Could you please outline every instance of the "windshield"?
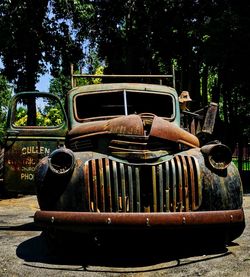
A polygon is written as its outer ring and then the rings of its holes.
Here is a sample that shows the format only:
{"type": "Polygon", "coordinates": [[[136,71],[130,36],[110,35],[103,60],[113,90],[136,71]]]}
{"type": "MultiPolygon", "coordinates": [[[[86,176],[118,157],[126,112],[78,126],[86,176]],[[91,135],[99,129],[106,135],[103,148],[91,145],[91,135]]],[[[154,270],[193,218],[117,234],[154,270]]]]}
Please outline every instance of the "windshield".
{"type": "Polygon", "coordinates": [[[168,94],[153,93],[147,91],[143,92],[139,91],[128,91],[124,90],[122,91],[103,92],[99,93],[83,94],[76,96],[75,103],[75,112],[77,120],[81,121],[85,119],[96,117],[102,117],[124,115],[146,113],[152,113],[158,116],[165,117],[169,119],[173,119],[175,115],[174,112],[174,103],[172,95],[168,94]]]}

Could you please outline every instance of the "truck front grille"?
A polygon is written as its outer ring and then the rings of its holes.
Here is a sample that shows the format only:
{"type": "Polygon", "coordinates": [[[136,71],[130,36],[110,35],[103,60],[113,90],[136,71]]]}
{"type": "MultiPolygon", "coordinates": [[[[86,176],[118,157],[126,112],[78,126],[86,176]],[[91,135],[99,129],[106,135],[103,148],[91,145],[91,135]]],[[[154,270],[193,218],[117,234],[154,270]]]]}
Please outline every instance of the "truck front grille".
{"type": "Polygon", "coordinates": [[[86,211],[103,212],[178,212],[194,210],[198,209],[201,203],[201,186],[199,165],[197,159],[191,156],[176,155],[170,160],[159,164],[143,165],[134,165],[122,163],[105,158],[87,161],[84,165],[84,204],[86,211]]]}

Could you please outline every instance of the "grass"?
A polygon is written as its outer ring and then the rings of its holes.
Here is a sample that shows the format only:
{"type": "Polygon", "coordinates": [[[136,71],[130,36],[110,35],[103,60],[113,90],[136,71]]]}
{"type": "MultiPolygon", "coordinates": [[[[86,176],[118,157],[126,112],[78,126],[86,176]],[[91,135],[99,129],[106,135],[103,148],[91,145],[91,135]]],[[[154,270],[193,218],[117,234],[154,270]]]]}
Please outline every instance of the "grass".
{"type": "MultiPolygon", "coordinates": [[[[247,171],[249,171],[250,169],[250,160],[245,160],[247,161],[242,161],[242,170],[247,171]]],[[[238,160],[237,159],[233,159],[234,164],[238,167],[239,170],[239,168],[238,160]]]]}

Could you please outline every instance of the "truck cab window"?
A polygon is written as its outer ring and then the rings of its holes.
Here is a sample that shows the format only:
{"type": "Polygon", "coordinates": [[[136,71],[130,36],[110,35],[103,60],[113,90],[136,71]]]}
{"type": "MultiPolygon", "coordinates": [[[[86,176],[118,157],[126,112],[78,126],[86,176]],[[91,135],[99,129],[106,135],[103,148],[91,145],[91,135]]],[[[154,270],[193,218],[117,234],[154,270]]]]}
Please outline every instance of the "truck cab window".
{"type": "Polygon", "coordinates": [[[12,120],[12,124],[16,127],[34,126],[41,127],[57,127],[61,125],[64,121],[64,116],[59,102],[54,98],[47,96],[43,96],[25,95],[25,96],[18,98],[16,102],[13,119],[12,120]]]}

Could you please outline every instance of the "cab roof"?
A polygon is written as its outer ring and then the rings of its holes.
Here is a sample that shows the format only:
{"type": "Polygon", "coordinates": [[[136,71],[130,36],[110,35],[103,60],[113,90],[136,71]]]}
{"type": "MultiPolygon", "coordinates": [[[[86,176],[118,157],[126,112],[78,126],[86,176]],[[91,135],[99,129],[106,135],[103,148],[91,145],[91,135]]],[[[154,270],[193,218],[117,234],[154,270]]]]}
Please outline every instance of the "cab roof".
{"type": "Polygon", "coordinates": [[[88,93],[94,91],[92,92],[111,90],[133,90],[146,91],[150,91],[164,93],[168,93],[172,94],[177,97],[177,93],[175,89],[169,86],[153,84],[141,83],[105,83],[103,84],[99,84],[85,85],[77,87],[74,88],[69,91],[68,94],[72,94],[74,95],[80,93],[88,93]]]}

